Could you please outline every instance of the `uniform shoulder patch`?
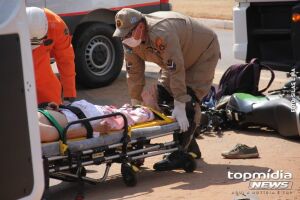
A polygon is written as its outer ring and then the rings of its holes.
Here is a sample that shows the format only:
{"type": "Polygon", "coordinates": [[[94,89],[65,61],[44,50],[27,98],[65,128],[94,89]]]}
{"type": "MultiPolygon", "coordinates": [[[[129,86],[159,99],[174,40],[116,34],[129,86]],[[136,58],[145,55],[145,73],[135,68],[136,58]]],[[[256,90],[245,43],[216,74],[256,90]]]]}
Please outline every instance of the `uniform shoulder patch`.
{"type": "Polygon", "coordinates": [[[162,51],[166,49],[166,45],[164,41],[161,37],[157,37],[155,40],[155,47],[160,50],[162,51]]]}

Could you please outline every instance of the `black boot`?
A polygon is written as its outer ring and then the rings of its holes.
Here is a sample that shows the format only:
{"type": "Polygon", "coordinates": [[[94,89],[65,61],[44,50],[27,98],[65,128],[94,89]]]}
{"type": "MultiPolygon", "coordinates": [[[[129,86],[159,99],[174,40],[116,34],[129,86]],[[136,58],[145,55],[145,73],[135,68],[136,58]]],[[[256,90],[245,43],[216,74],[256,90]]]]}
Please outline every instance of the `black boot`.
{"type": "Polygon", "coordinates": [[[184,160],[183,155],[182,157],[182,152],[177,151],[175,152],[174,152],[165,157],[164,159],[154,164],[153,168],[157,171],[169,171],[182,168],[184,160]]]}
{"type": "Polygon", "coordinates": [[[195,155],[191,155],[196,159],[200,159],[201,157],[201,152],[199,147],[195,139],[196,138],[193,138],[190,143],[189,147],[188,148],[188,153],[191,153],[195,155]]]}
{"type": "Polygon", "coordinates": [[[196,128],[195,129],[195,124],[192,124],[188,131],[187,131],[183,133],[179,136],[180,146],[181,144],[182,148],[187,149],[186,151],[189,153],[193,153],[191,155],[196,159],[200,159],[201,157],[201,152],[199,147],[195,139],[194,133],[196,128]]]}
{"type": "Polygon", "coordinates": [[[190,173],[194,171],[196,169],[197,165],[194,158],[189,154],[182,151],[176,151],[167,156],[165,159],[159,162],[154,164],[153,168],[157,171],[168,171],[178,169],[182,169],[188,173],[190,173]]]}

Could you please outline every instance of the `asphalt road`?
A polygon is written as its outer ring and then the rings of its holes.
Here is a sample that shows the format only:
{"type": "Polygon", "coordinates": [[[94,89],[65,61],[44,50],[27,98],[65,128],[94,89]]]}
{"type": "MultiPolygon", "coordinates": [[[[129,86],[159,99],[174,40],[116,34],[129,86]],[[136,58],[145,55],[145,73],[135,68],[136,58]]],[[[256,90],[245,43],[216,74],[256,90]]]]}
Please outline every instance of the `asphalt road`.
{"type": "Polygon", "coordinates": [[[237,63],[241,63],[244,61],[235,59],[233,53],[233,45],[234,43],[233,32],[232,30],[218,29],[214,29],[218,36],[221,50],[221,59],[218,64],[217,66],[217,70],[220,71],[224,71],[231,65],[237,63]]]}

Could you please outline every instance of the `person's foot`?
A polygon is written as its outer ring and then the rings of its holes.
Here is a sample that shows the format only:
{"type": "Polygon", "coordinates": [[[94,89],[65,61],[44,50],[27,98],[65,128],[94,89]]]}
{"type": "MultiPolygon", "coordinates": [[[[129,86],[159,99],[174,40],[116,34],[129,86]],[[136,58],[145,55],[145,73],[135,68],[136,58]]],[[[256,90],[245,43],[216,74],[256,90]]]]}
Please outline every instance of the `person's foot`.
{"type": "Polygon", "coordinates": [[[200,148],[199,147],[195,139],[192,139],[192,140],[188,148],[188,150],[187,150],[190,155],[193,155],[191,156],[195,159],[200,159],[202,155],[201,154],[200,148]]]}
{"type": "Polygon", "coordinates": [[[252,147],[250,147],[244,144],[237,144],[234,148],[228,151],[222,152],[222,154],[221,154],[224,158],[233,159],[237,159],[254,158],[258,158],[259,156],[259,154],[256,146],[252,147]]]}
{"type": "Polygon", "coordinates": [[[194,169],[195,166],[193,166],[195,164],[193,156],[189,154],[182,151],[176,151],[166,156],[163,157],[165,158],[161,161],[154,164],[153,168],[157,171],[169,171],[179,169],[183,169],[188,172],[190,172],[191,167],[194,169]]]}
{"type": "Polygon", "coordinates": [[[153,168],[157,171],[169,171],[177,169],[179,169],[183,166],[182,165],[183,160],[180,152],[176,151],[164,157],[164,159],[154,164],[153,168]]]}

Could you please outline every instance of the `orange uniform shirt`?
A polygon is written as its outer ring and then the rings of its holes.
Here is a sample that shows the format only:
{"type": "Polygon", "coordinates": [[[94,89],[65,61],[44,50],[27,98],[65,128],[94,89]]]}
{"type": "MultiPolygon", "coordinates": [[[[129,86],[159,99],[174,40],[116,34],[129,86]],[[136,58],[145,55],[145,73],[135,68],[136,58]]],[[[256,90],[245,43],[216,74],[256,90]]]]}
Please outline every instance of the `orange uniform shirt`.
{"type": "Polygon", "coordinates": [[[66,25],[62,19],[57,15],[48,9],[44,9],[48,20],[48,31],[47,35],[48,45],[42,45],[37,48],[33,50],[33,56],[35,76],[37,92],[37,97],[38,103],[49,102],[54,102],[58,104],[62,104],[62,97],[76,97],[75,76],[74,51],[71,42],[71,37],[68,29],[66,25]],[[56,76],[52,70],[50,63],[50,54],[55,58],[59,73],[60,73],[60,81],[56,76]]]}

